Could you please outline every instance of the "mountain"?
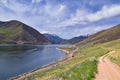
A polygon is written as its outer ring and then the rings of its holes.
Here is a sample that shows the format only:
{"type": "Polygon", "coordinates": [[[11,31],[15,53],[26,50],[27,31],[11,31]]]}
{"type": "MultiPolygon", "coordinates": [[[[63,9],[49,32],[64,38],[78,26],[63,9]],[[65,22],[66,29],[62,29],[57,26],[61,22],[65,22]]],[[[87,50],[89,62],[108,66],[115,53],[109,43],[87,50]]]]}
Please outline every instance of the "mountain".
{"type": "Polygon", "coordinates": [[[52,34],[44,33],[43,35],[50,41],[52,42],[50,43],[56,44],[60,44],[62,40],[65,40],[63,39],[58,36],[54,34],[52,34]]]}
{"type": "Polygon", "coordinates": [[[73,37],[73,38],[62,41],[62,43],[68,43],[69,45],[69,43],[73,44],[84,40],[85,39],[89,37],[87,36],[79,36],[77,37],[73,37]]]}
{"type": "Polygon", "coordinates": [[[47,39],[51,41],[51,43],[56,44],[71,44],[76,43],[83,40],[87,38],[89,36],[80,36],[69,39],[64,39],[54,34],[50,34],[47,33],[43,34],[47,39]]]}
{"type": "Polygon", "coordinates": [[[93,43],[94,44],[99,43],[103,43],[108,42],[114,40],[120,39],[120,24],[118,25],[117,25],[113,27],[99,32],[95,34],[90,36],[90,37],[86,39],[81,42],[78,43],[80,44],[93,43]]]}
{"type": "Polygon", "coordinates": [[[50,43],[48,39],[43,36],[45,35],[43,35],[36,30],[29,26],[21,22],[14,20],[5,22],[0,21],[0,43],[12,43],[23,44],[27,44],[25,43],[30,44],[49,44],[50,43]]]}

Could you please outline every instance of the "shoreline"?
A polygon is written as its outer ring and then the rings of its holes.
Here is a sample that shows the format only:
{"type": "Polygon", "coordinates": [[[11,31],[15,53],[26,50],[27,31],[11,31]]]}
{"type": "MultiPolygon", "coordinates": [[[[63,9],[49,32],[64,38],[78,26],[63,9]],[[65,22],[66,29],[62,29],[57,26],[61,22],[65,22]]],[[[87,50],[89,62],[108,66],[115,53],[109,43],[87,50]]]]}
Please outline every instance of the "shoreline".
{"type": "Polygon", "coordinates": [[[65,52],[66,55],[63,57],[59,59],[59,60],[49,64],[43,66],[34,70],[27,72],[24,73],[14,77],[10,78],[10,80],[21,80],[32,75],[41,71],[42,71],[53,68],[54,67],[56,67],[65,62],[71,59],[72,59],[73,55],[78,49],[77,47],[76,49],[72,51],[62,48],[55,48],[58,50],[65,52]],[[64,57],[65,57],[65,58],[64,59],[64,57]]]}

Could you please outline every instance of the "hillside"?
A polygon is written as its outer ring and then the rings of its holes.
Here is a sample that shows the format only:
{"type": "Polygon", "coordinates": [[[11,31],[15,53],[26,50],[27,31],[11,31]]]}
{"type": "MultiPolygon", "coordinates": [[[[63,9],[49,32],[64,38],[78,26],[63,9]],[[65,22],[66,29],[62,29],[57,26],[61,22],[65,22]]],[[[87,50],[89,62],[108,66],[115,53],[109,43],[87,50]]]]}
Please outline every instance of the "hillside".
{"type": "Polygon", "coordinates": [[[26,44],[26,43],[29,44],[46,44],[50,43],[48,39],[47,39],[41,34],[36,30],[29,26],[21,22],[14,20],[6,22],[1,22],[0,20],[0,43],[11,43],[26,44]]]}
{"type": "MultiPolygon", "coordinates": [[[[56,65],[53,67],[49,69],[46,69],[42,71],[37,72],[32,74],[27,77],[26,76],[23,80],[27,79],[40,80],[46,80],[50,79],[51,80],[94,80],[96,74],[98,70],[97,66],[98,64],[98,60],[101,56],[105,56],[113,51],[116,52],[109,55],[108,56],[109,60],[110,60],[116,64],[120,66],[120,35],[120,25],[118,25],[114,27],[97,33],[91,36],[87,39],[82,41],[82,42],[77,43],[77,46],[74,47],[73,50],[69,50],[73,52],[77,49],[78,49],[73,55],[73,56],[70,60],[66,61],[65,61],[60,65],[56,65]],[[97,44],[95,43],[99,43],[100,44],[97,44]],[[94,43],[94,44],[90,44],[93,43],[94,43]],[[85,45],[80,45],[83,44],[85,45]]],[[[113,80],[115,79],[111,79],[109,80],[113,80]]],[[[115,75],[118,76],[119,78],[119,75],[115,75]]],[[[102,79],[104,77],[103,75],[102,79]]],[[[106,77],[108,77],[107,75],[106,77]]]]}
{"type": "Polygon", "coordinates": [[[99,32],[95,34],[90,36],[90,37],[79,43],[80,44],[93,43],[94,44],[99,43],[103,43],[108,42],[113,40],[120,39],[120,24],[118,25],[117,25],[109,29],[104,30],[99,32]]]}

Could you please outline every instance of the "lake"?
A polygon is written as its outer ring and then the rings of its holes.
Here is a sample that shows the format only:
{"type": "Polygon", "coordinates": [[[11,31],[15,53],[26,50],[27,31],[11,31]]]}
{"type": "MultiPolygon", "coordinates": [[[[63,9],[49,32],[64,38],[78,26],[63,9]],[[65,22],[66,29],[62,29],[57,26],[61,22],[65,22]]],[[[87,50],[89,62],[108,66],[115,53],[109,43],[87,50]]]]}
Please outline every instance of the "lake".
{"type": "Polygon", "coordinates": [[[68,47],[68,45],[20,45],[10,44],[12,45],[8,44],[1,44],[0,47],[0,80],[6,80],[10,78],[26,72],[28,72],[32,70],[36,69],[44,65],[49,64],[58,60],[64,56],[65,56],[65,53],[56,49],[58,47],[68,47]]]}

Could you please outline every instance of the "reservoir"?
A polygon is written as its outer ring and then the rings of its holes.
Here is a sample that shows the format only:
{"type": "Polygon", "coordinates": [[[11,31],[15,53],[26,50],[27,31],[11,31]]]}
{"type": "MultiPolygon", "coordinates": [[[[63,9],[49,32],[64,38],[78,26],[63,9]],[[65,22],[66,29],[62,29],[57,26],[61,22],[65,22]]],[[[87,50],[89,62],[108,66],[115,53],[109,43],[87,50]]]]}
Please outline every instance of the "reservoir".
{"type": "Polygon", "coordinates": [[[8,44],[1,44],[0,47],[0,80],[6,80],[10,78],[26,72],[28,72],[32,70],[36,69],[43,66],[47,64],[49,64],[58,60],[64,56],[65,56],[65,53],[56,49],[58,47],[68,47],[68,45],[24,45],[8,44]]]}

